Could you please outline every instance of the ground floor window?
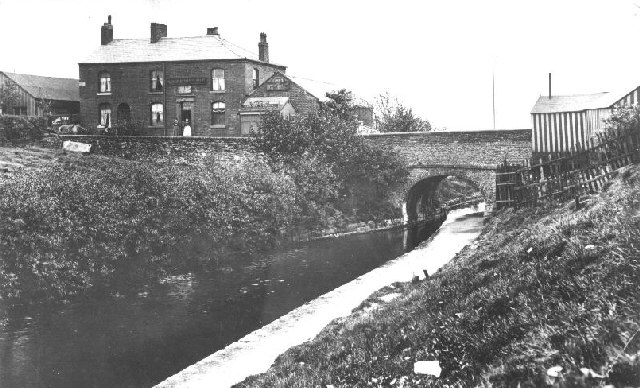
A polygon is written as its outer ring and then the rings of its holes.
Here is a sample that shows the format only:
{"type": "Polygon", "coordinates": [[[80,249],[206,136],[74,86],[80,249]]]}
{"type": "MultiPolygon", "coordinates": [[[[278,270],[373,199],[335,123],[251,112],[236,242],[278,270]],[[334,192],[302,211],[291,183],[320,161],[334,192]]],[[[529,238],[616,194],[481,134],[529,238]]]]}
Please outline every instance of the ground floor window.
{"type": "Polygon", "coordinates": [[[224,126],[225,124],[225,103],[223,102],[214,102],[213,104],[212,102],[211,124],[215,126],[224,126]]]}
{"type": "Polygon", "coordinates": [[[102,103],[99,108],[100,116],[99,121],[100,119],[100,126],[107,128],[111,126],[111,115],[112,113],[110,104],[106,103],[102,103]]]}
{"type": "Polygon", "coordinates": [[[154,126],[162,126],[163,124],[164,119],[163,114],[163,104],[159,103],[155,103],[151,104],[151,125],[154,126]]]}
{"type": "Polygon", "coordinates": [[[119,123],[124,124],[129,123],[131,120],[131,111],[130,106],[126,103],[121,103],[117,108],[117,119],[119,123]]]}
{"type": "Polygon", "coordinates": [[[248,135],[252,132],[258,132],[259,128],[260,119],[260,114],[243,114],[239,117],[241,117],[241,135],[248,135]]]}

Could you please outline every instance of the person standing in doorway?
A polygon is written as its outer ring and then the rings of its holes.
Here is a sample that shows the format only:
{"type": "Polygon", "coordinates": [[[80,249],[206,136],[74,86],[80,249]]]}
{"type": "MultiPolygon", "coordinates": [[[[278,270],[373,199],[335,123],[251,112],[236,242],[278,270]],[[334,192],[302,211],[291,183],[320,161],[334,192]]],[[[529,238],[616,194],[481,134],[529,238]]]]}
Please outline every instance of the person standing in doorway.
{"type": "Polygon", "coordinates": [[[176,118],[173,123],[173,131],[172,135],[175,136],[180,136],[181,134],[179,122],[177,118],[176,118]]]}
{"type": "Polygon", "coordinates": [[[191,136],[191,128],[190,123],[188,118],[185,123],[185,125],[183,129],[183,136],[191,136]]]}

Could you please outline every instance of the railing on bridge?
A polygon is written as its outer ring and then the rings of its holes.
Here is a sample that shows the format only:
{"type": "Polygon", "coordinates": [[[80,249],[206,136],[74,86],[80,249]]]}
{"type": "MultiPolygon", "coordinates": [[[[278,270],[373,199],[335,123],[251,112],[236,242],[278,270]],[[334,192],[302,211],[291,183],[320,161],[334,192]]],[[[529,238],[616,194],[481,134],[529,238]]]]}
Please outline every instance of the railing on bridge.
{"type": "Polygon", "coordinates": [[[569,152],[561,154],[555,153],[519,163],[504,162],[498,165],[496,171],[496,209],[533,206],[550,200],[563,201],[571,199],[578,199],[581,194],[599,192],[616,170],[627,165],[640,162],[640,132],[631,130],[613,130],[589,139],[587,148],[582,148],[578,145],[572,148],[569,152]]]}

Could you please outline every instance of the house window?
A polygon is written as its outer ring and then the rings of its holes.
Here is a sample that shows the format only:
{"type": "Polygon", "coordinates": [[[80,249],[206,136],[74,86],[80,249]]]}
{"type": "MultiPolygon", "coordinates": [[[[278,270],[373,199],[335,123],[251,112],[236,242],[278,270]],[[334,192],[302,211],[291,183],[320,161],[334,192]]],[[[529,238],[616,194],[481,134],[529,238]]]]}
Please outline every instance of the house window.
{"type": "Polygon", "coordinates": [[[163,71],[159,70],[153,70],[151,73],[151,91],[154,92],[159,92],[163,91],[164,81],[163,75],[163,71]]]}
{"type": "Polygon", "coordinates": [[[111,81],[110,74],[107,72],[102,72],[99,74],[99,78],[100,82],[99,87],[100,93],[110,93],[111,91],[111,81]]]}
{"type": "Polygon", "coordinates": [[[159,103],[155,103],[151,104],[151,125],[154,126],[162,126],[163,124],[163,104],[159,103]]]}
{"type": "Polygon", "coordinates": [[[216,102],[212,103],[212,110],[211,121],[212,125],[217,126],[224,126],[225,124],[225,103],[223,102],[216,102]]]}
{"type": "Polygon", "coordinates": [[[256,89],[259,85],[259,71],[257,68],[253,68],[253,89],[256,89]]]}
{"type": "Polygon", "coordinates": [[[178,86],[178,93],[181,94],[191,94],[192,92],[192,87],[191,85],[188,85],[184,86],[178,86]]]}
{"type": "Polygon", "coordinates": [[[99,118],[100,126],[106,128],[112,127],[111,126],[111,108],[110,104],[106,103],[99,105],[100,118],[99,116],[99,118]]]}
{"type": "Polygon", "coordinates": [[[224,70],[222,69],[213,69],[211,73],[212,83],[211,90],[214,91],[224,91],[225,89],[225,85],[224,70]]]}

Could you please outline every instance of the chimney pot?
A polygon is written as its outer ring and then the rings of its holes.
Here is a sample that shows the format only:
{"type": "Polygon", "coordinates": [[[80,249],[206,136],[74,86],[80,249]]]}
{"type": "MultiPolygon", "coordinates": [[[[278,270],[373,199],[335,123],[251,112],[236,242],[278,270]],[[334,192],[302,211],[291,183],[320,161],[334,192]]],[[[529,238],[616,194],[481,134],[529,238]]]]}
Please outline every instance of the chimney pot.
{"type": "Polygon", "coordinates": [[[113,27],[111,23],[111,15],[108,15],[108,22],[103,24],[101,28],[101,45],[106,45],[113,41],[113,27]]]}
{"type": "Polygon", "coordinates": [[[150,29],[151,29],[150,43],[157,43],[161,38],[166,37],[167,37],[167,25],[158,23],[151,23],[150,29]]]}
{"type": "Polygon", "coordinates": [[[211,28],[207,28],[207,35],[212,35],[219,36],[218,27],[215,27],[211,28]]]}
{"type": "Polygon", "coordinates": [[[259,50],[259,59],[260,61],[268,63],[269,61],[269,50],[267,40],[267,35],[263,32],[260,33],[259,50]]]}

